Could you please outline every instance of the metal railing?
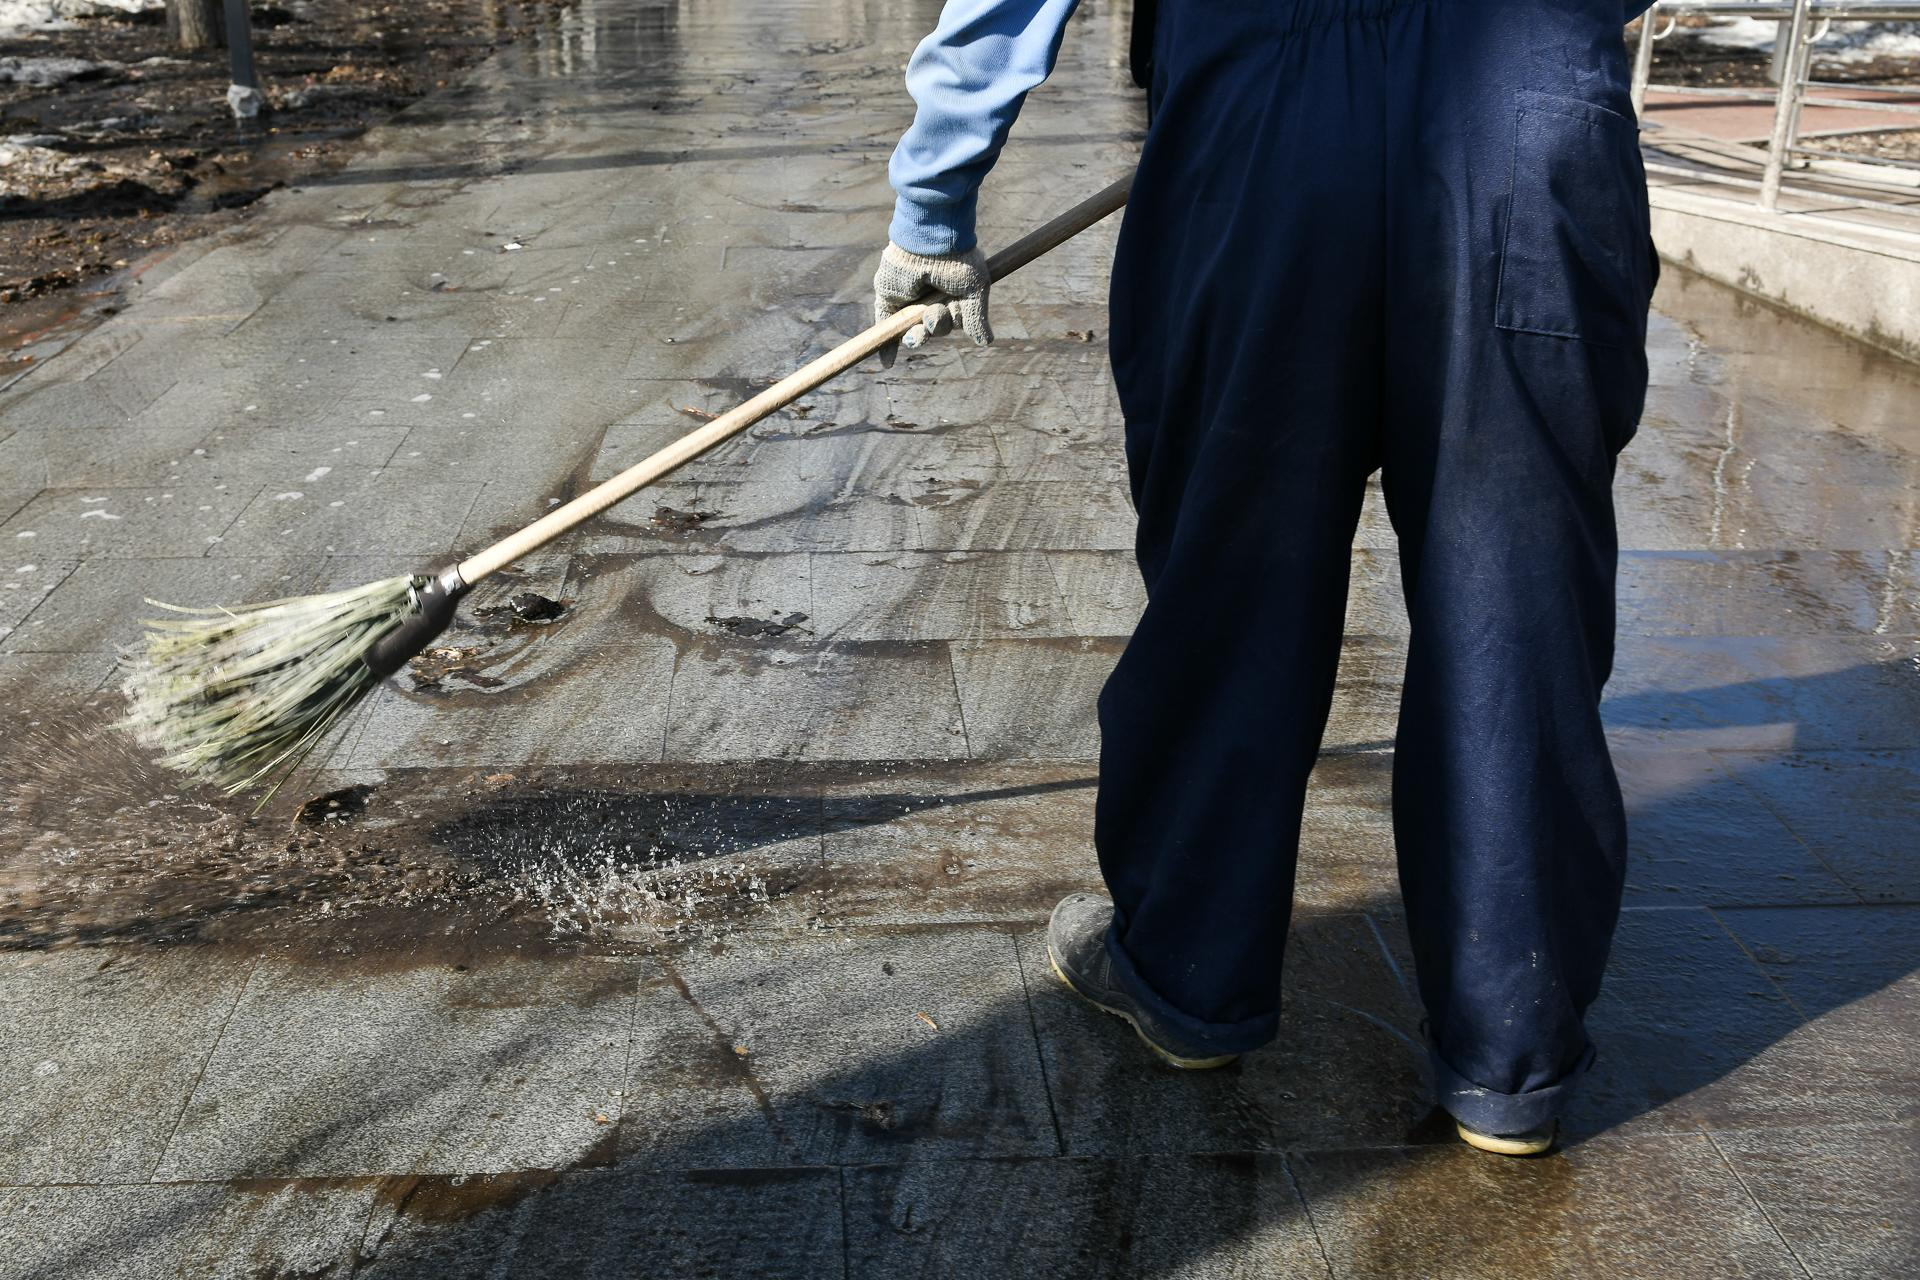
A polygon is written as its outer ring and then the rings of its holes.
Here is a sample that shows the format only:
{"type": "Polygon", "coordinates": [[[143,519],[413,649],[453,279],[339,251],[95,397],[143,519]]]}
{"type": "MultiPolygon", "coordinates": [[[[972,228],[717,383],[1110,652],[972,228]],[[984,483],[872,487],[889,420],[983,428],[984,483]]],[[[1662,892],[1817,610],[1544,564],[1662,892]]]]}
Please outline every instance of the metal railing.
{"type": "MultiPolygon", "coordinates": [[[[1875,170],[1885,170],[1885,190],[1911,193],[1913,183],[1893,180],[1920,170],[1915,163],[1805,146],[1799,140],[1801,110],[1808,105],[1913,115],[1920,125],[1920,101],[1888,100],[1920,96],[1920,86],[1895,84],[1846,84],[1809,78],[1815,47],[1837,23],[1920,21],[1920,0],[1657,0],[1643,16],[1633,66],[1632,99],[1636,113],[1643,108],[1648,91],[1774,101],[1774,117],[1758,191],[1758,205],[1770,211],[1777,208],[1783,177],[1797,156],[1816,161],[1844,160],[1850,182],[1870,189],[1880,185],[1875,170]],[[1704,87],[1651,83],[1654,43],[1671,35],[1681,14],[1773,20],[1779,24],[1772,71],[1777,84],[1763,89],[1704,87]],[[1847,97],[1809,96],[1809,90],[1849,93],[1847,97]]],[[[1863,206],[1885,205],[1864,194],[1839,197],[1863,206]]],[[[1825,131],[1825,136],[1875,132],[1884,125],[1867,128],[1825,131]]]]}

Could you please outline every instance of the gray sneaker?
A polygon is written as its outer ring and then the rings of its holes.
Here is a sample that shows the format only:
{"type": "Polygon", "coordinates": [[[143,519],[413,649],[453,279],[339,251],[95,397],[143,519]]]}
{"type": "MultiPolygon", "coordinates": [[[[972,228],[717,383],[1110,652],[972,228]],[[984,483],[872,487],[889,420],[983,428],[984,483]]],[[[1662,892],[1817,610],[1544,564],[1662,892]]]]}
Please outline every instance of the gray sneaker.
{"type": "Polygon", "coordinates": [[[1177,1035],[1162,1026],[1112,979],[1112,963],[1104,941],[1112,916],[1112,906],[1104,897],[1088,893],[1075,893],[1062,900],[1053,911],[1047,931],[1048,954],[1056,977],[1093,1006],[1124,1019],[1155,1054],[1173,1067],[1190,1070],[1216,1068],[1233,1062],[1239,1054],[1211,1055],[1204,1050],[1183,1044],[1177,1035]]]}

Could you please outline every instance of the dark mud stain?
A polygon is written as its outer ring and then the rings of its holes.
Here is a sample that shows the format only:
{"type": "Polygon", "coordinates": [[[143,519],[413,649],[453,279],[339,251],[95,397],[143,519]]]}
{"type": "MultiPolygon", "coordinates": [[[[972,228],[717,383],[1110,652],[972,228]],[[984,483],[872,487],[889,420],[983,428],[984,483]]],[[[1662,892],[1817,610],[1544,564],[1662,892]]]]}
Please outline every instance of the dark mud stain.
{"type": "Polygon", "coordinates": [[[348,822],[365,810],[373,788],[363,785],[342,788],[308,798],[294,811],[292,822],[297,827],[323,827],[348,822]]]}
{"type": "Polygon", "coordinates": [[[527,591],[515,594],[504,603],[475,609],[472,616],[482,619],[504,619],[510,622],[545,624],[559,619],[574,605],[574,600],[555,600],[536,592],[527,591]]]}
{"type": "Polygon", "coordinates": [[[803,626],[810,616],[802,612],[794,612],[778,619],[760,619],[744,616],[706,616],[707,623],[728,634],[745,638],[763,638],[780,637],[792,632],[810,635],[815,634],[803,626]]]}
{"type": "Polygon", "coordinates": [[[708,521],[717,518],[720,513],[712,511],[692,510],[681,510],[665,505],[657,505],[650,522],[655,529],[675,533],[687,533],[698,529],[708,521]]]}

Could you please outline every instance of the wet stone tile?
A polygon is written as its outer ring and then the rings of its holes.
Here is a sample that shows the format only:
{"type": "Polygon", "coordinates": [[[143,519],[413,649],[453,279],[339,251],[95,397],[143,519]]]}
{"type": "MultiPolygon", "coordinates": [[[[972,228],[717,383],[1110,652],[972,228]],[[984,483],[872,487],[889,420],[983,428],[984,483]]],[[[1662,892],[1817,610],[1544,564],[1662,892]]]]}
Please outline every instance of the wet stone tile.
{"type": "Polygon", "coordinates": [[[1625,1126],[1637,1131],[1684,1132],[1702,1125],[1776,1124],[1811,1115],[1850,1119],[1829,1106],[1824,1086],[1802,1074],[1805,1064],[1787,1051],[1804,1018],[1713,914],[1702,909],[1626,909],[1617,929],[1601,996],[1587,1016],[1587,1028],[1599,1051],[1595,1066],[1573,1099],[1564,1121],[1568,1134],[1585,1135],[1625,1126]]]}
{"type": "Polygon", "coordinates": [[[1910,902],[1920,898],[1920,832],[1912,818],[1920,808],[1920,752],[1814,752],[1798,754],[1722,756],[1758,805],[1764,805],[1861,897],[1868,900],[1910,902]]]}
{"type": "Polygon", "coordinates": [[[1130,637],[1146,604],[1145,590],[1133,555],[1130,551],[1075,552],[1059,551],[1047,553],[1076,634],[1097,637],[1130,637]]]}
{"type": "Polygon", "coordinates": [[[47,489],[0,526],[0,543],[14,555],[30,549],[36,559],[84,559],[99,556],[198,556],[216,543],[253,495],[253,491],[188,492],[164,488],[104,488],[97,492],[81,489],[47,489]]]}
{"type": "Polygon", "coordinates": [[[1823,1280],[1851,1280],[1855,1277],[1900,1275],[1909,1272],[1920,1251],[1920,1236],[1913,1219],[1913,1206],[1920,1201],[1920,1125],[1910,1124],[1880,1128],[1848,1127],[1715,1132],[1713,1139],[1808,1273],[1823,1280]]]}
{"type": "Polygon", "coordinates": [[[480,483],[449,482],[422,484],[396,471],[341,486],[281,489],[265,486],[207,553],[219,557],[278,555],[297,549],[335,554],[409,553],[428,558],[447,554],[481,489],[480,483]]]}
{"type": "Polygon", "coordinates": [[[1334,1276],[1466,1280],[1493,1274],[1580,1278],[1602,1275],[1649,1277],[1795,1277],[1803,1273],[1705,1135],[1598,1138],[1536,1160],[1493,1159],[1455,1142],[1417,1148],[1308,1152],[1292,1162],[1334,1276]]]}
{"type": "Polygon", "coordinates": [[[62,653],[0,653],[0,688],[25,698],[83,699],[115,680],[118,667],[117,656],[106,653],[95,653],[79,656],[62,653]]]}
{"type": "MultiPolygon", "coordinates": [[[[21,647],[25,638],[17,635],[23,623],[44,606],[49,597],[62,585],[77,566],[71,561],[38,562],[29,555],[17,557],[11,565],[0,560],[0,652],[21,647]]],[[[0,546],[0,553],[13,549],[0,546]]]]}
{"type": "Polygon", "coordinates": [[[1602,709],[1612,741],[1619,746],[1692,749],[1797,750],[1900,748],[1914,746],[1920,735],[1920,682],[1914,660],[1920,642],[1872,637],[1719,637],[1711,638],[1623,638],[1602,709]]]}
{"type": "Polygon", "coordinates": [[[742,759],[883,760],[955,758],[966,754],[967,742],[946,645],[879,642],[837,644],[729,637],[703,639],[682,649],[674,674],[666,759],[702,761],[742,759]]]}
{"type": "Polygon", "coordinates": [[[1807,1023],[1775,1055],[1813,1099],[1805,1114],[1866,1121],[1909,1119],[1920,1115],[1920,939],[1920,906],[1739,908],[1716,913],[1807,1023]]]}
{"type": "Polygon", "coordinates": [[[1374,910],[1398,901],[1399,886],[1391,814],[1391,776],[1394,758],[1390,751],[1364,751],[1322,755],[1310,777],[1302,820],[1294,896],[1299,906],[1331,910],[1374,910]]]}
{"type": "Polygon", "coordinates": [[[206,1183],[147,1186],[70,1186],[0,1190],[0,1276],[10,1280],[63,1280],[85,1276],[93,1280],[139,1280],[162,1275],[242,1280],[265,1275],[341,1280],[353,1273],[357,1250],[376,1187],[369,1181],[292,1183],[251,1180],[242,1184],[206,1183]]]}
{"type": "Polygon", "coordinates": [[[658,762],[666,737],[676,649],[671,640],[620,626],[618,598],[607,595],[583,596],[559,621],[536,628],[465,612],[432,649],[371,698],[359,733],[342,763],[355,767],[389,767],[428,764],[495,765],[589,762],[658,762]]]}
{"type": "Polygon", "coordinates": [[[1169,1277],[1325,1277],[1326,1264],[1284,1158],[1277,1155],[1222,1155],[1131,1160],[961,1161],[850,1169],[847,1178],[848,1275],[858,1277],[973,1274],[1095,1278],[1122,1275],[1169,1277]]]}
{"type": "Polygon", "coordinates": [[[812,565],[814,608],[823,637],[848,640],[978,640],[986,638],[1075,635],[1047,556],[1040,553],[975,553],[814,555],[812,565]]]}
{"type": "Polygon", "coordinates": [[[0,1041],[0,1184],[144,1180],[158,1162],[176,1118],[252,967],[252,961],[173,953],[132,956],[73,949],[61,952],[12,952],[0,956],[0,1015],[9,1031],[0,1041]]]}
{"type": "Polygon", "coordinates": [[[921,545],[932,550],[1131,550],[1134,544],[1136,522],[1123,491],[1103,482],[1053,481],[1003,481],[943,505],[924,505],[917,508],[921,545]]]}
{"type": "Polygon", "coordinates": [[[1088,1006],[1054,977],[1040,933],[1022,934],[1020,944],[1041,1048],[1066,1152],[1070,1156],[1289,1150],[1332,1144],[1392,1144],[1405,1142],[1431,1108],[1424,1079],[1425,1053],[1416,1043],[1420,1014],[1369,922],[1360,914],[1302,909],[1292,923],[1283,975],[1281,1026],[1274,1042],[1227,1067],[1205,1072],[1178,1072],[1159,1064],[1123,1021],[1088,1006]]]}
{"type": "Polygon", "coordinates": [[[1120,641],[1067,638],[1055,640],[993,640],[955,643],[952,647],[953,673],[959,689],[969,753],[976,759],[1022,758],[1091,760],[1097,757],[1099,744],[1096,709],[1098,695],[1123,647],[1120,641]]]}
{"type": "Polygon", "coordinates": [[[355,1276],[394,1280],[489,1275],[566,1280],[611,1280],[641,1271],[652,1276],[745,1276],[804,1279],[839,1274],[843,1255],[839,1172],[831,1169],[743,1169],[655,1172],[622,1169],[552,1174],[494,1174],[458,1180],[420,1179],[399,1182],[376,1204],[355,1276]]]}
{"type": "MultiPolygon", "coordinates": [[[[160,559],[99,559],[83,562],[69,574],[42,570],[9,578],[0,573],[0,588],[10,579],[41,586],[36,580],[46,576],[51,592],[34,594],[40,605],[10,636],[0,640],[0,651],[115,653],[139,640],[145,619],[166,616],[166,611],[144,603],[150,599],[181,607],[200,608],[262,602],[313,590],[313,566],[288,559],[266,559],[251,562],[195,557],[160,559]]],[[[0,596],[0,607],[12,602],[15,592],[0,596]]]]}
{"type": "Polygon", "coordinates": [[[1817,849],[1809,848],[1761,799],[1765,783],[1754,777],[1752,758],[1740,753],[1628,750],[1612,752],[1628,813],[1628,858],[1626,901],[1632,905],[1732,905],[1855,900],[1856,894],[1817,849]]]}
{"type": "Polygon", "coordinates": [[[475,967],[436,965],[376,969],[377,978],[350,961],[264,962],[251,979],[178,1122],[155,1176],[161,1180],[272,1176],[350,1176],[389,1173],[460,1173],[573,1166],[601,1142],[618,1104],[633,1006],[634,970],[622,961],[544,959],[537,961],[502,960],[475,967]]]}
{"type": "Polygon", "coordinates": [[[1099,880],[1091,840],[1095,778],[1088,764],[995,764],[928,767],[912,764],[876,764],[855,780],[830,784],[824,793],[825,853],[828,872],[826,909],[833,924],[917,925],[1002,921],[1038,924],[1067,892],[1098,888],[1099,880]]]}
{"type": "Polygon", "coordinates": [[[1619,632],[1638,635],[1816,635],[1884,633],[1888,603],[1888,558],[1880,552],[1781,551],[1777,552],[1692,551],[1659,554],[1635,551],[1622,556],[1617,586],[1619,632]]]}
{"type": "Polygon", "coordinates": [[[989,1155],[1047,1156],[1058,1152],[1018,964],[1008,935],[987,930],[940,930],[917,933],[763,940],[753,946],[691,950],[651,969],[644,982],[634,1039],[621,1140],[624,1153],[652,1168],[701,1168],[956,1159],[989,1155]]]}

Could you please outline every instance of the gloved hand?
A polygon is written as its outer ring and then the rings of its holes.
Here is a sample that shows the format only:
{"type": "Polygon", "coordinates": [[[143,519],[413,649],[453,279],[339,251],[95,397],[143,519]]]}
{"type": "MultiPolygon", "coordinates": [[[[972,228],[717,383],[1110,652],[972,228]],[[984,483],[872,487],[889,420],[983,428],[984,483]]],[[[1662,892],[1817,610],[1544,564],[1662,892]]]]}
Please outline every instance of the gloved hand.
{"type": "MultiPolygon", "coordinates": [[[[990,282],[985,255],[976,247],[960,254],[933,256],[914,254],[890,242],[885,250],[874,280],[874,316],[878,323],[931,292],[946,295],[949,301],[930,305],[920,322],[907,331],[902,340],[907,349],[917,349],[930,337],[947,333],[956,320],[963,332],[981,347],[993,342],[988,313],[990,282]]],[[[891,347],[882,353],[884,364],[891,365],[894,352],[891,347]]]]}

